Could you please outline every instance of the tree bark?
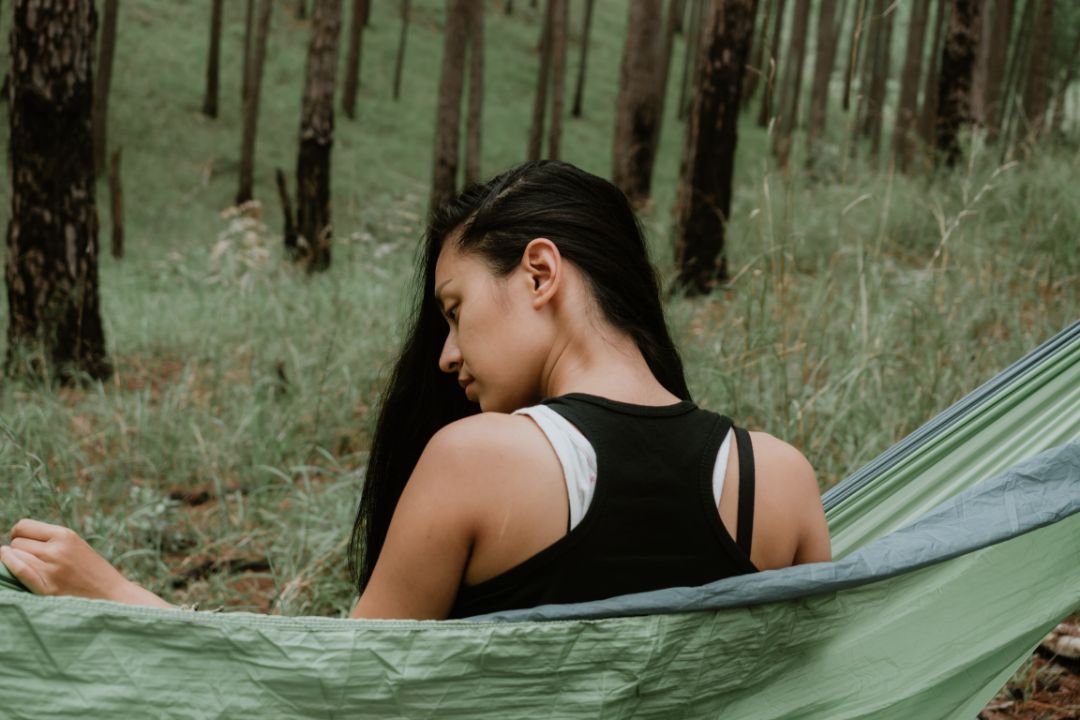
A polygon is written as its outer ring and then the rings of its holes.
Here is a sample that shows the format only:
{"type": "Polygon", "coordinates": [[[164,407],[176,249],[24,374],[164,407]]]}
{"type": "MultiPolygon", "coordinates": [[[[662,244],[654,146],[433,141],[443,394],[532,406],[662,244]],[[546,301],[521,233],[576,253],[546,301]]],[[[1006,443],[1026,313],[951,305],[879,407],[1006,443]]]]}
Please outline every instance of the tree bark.
{"type": "Polygon", "coordinates": [[[400,91],[405,58],[407,34],[411,16],[411,0],[402,0],[401,13],[402,21],[396,58],[395,65],[393,88],[393,99],[397,101],[400,97],[400,91]]]}
{"type": "Polygon", "coordinates": [[[970,122],[970,90],[976,50],[980,27],[980,0],[953,0],[942,58],[938,97],[938,114],[935,126],[935,146],[947,166],[953,166],[962,159],[962,152],[959,142],[959,134],[963,125],[970,122]]]}
{"type": "Polygon", "coordinates": [[[552,13],[556,0],[548,0],[545,7],[545,15],[543,20],[539,45],[539,59],[537,84],[534,100],[527,147],[527,158],[531,161],[540,160],[543,148],[543,137],[551,61],[551,37],[552,13]]]}
{"type": "Polygon", "coordinates": [[[941,59],[943,51],[943,43],[945,28],[945,20],[951,0],[938,0],[937,10],[929,55],[930,63],[926,74],[919,123],[919,132],[926,147],[934,148],[934,131],[938,110],[938,105],[941,59]]]}
{"type": "Polygon", "coordinates": [[[836,23],[837,0],[821,0],[817,33],[817,45],[815,57],[814,74],[809,106],[808,127],[808,163],[812,165],[817,155],[818,146],[825,134],[830,81],[833,73],[839,30],[836,23]]]}
{"type": "Polygon", "coordinates": [[[781,82],[781,103],[777,130],[773,137],[773,152],[780,167],[787,169],[789,160],[793,133],[797,125],[798,109],[801,93],[803,70],[805,63],[807,32],[810,8],[810,0],[796,0],[795,7],[790,48],[781,82]]]}
{"type": "Polygon", "coordinates": [[[293,258],[304,262],[310,272],[327,270],[331,259],[331,213],[330,164],[334,124],[333,110],[338,59],[338,44],[341,26],[342,0],[314,0],[311,36],[309,44],[299,137],[299,149],[297,165],[297,237],[295,247],[286,247],[293,258]]]}
{"type": "Polygon", "coordinates": [[[110,205],[112,229],[111,238],[111,253],[113,258],[122,259],[124,255],[124,241],[123,208],[121,177],[121,148],[117,148],[111,155],[109,174],[110,205]]]}
{"type": "Polygon", "coordinates": [[[656,147],[655,131],[662,108],[660,73],[663,69],[663,35],[655,31],[662,23],[662,0],[637,0],[629,4],[629,17],[622,58],[614,128],[612,182],[623,191],[633,204],[640,204],[648,198],[656,147]]]}
{"type": "Polygon", "coordinates": [[[850,95],[854,76],[858,73],[859,67],[862,37],[864,29],[866,9],[868,0],[856,0],[857,6],[848,48],[848,63],[844,78],[844,85],[842,97],[842,108],[846,113],[850,108],[850,95]]]}
{"type": "Polygon", "coordinates": [[[918,94],[927,25],[930,7],[930,0],[912,0],[912,12],[909,24],[906,48],[893,139],[893,149],[895,160],[901,171],[906,173],[910,170],[913,158],[912,133],[916,125],[918,106],[918,94]]]}
{"type": "Polygon", "coordinates": [[[685,156],[678,188],[676,250],[679,283],[690,293],[708,293],[717,283],[727,279],[727,266],[723,251],[726,225],[730,212],[734,164],[737,141],[737,125],[745,65],[753,32],[756,0],[712,0],[705,26],[701,59],[696,79],[693,106],[687,125],[685,156]]]}
{"type": "Polygon", "coordinates": [[[586,69],[591,30],[593,11],[595,0],[585,0],[584,7],[584,15],[577,80],[571,114],[575,118],[581,117],[583,110],[582,104],[586,73],[586,69]]]}
{"type": "Polygon", "coordinates": [[[206,78],[206,87],[202,111],[207,117],[214,118],[218,116],[221,37],[223,0],[212,0],[210,38],[206,78]]]}
{"type": "Polygon", "coordinates": [[[981,30],[977,46],[973,74],[971,96],[971,110],[973,122],[980,126],[985,126],[987,121],[986,114],[986,84],[989,61],[992,50],[992,24],[991,20],[992,0],[981,0],[982,6],[980,13],[982,18],[981,30]]]}
{"type": "Polygon", "coordinates": [[[58,0],[15,0],[10,34],[11,52],[9,100],[11,201],[5,267],[9,320],[7,335],[7,373],[71,382],[83,376],[102,380],[111,374],[100,313],[97,270],[98,240],[91,114],[93,105],[93,40],[97,17],[93,3],[58,0]]]}
{"type": "Polygon", "coordinates": [[[241,102],[247,99],[250,89],[250,79],[252,44],[254,31],[254,22],[255,0],[246,0],[245,7],[244,33],[243,40],[241,80],[241,102]]]}
{"type": "Polygon", "coordinates": [[[106,154],[108,102],[111,84],[112,70],[115,53],[117,25],[118,0],[105,0],[94,91],[92,118],[94,153],[94,167],[95,177],[104,171],[106,154]]]}
{"type": "Polygon", "coordinates": [[[460,117],[461,102],[463,91],[466,48],[470,9],[470,0],[449,0],[447,7],[447,18],[444,34],[444,45],[435,126],[434,166],[429,210],[434,213],[456,194],[456,183],[459,165],[460,117]]]}
{"type": "Polygon", "coordinates": [[[779,50],[783,26],[783,22],[786,6],[786,0],[776,0],[776,10],[768,60],[768,64],[758,118],[758,125],[766,128],[774,115],[773,100],[779,62],[779,50]]]}
{"type": "Polygon", "coordinates": [[[344,81],[342,103],[343,113],[350,119],[354,119],[357,94],[360,81],[360,73],[362,49],[362,44],[366,6],[370,0],[353,0],[349,44],[345,68],[346,72],[344,81]]]}
{"type": "Polygon", "coordinates": [[[1002,118],[1002,88],[1005,72],[1015,7],[1015,0],[995,0],[989,42],[991,52],[988,53],[983,94],[984,113],[987,130],[987,142],[994,142],[1000,133],[1002,118]]]}
{"type": "Polygon", "coordinates": [[[243,103],[243,123],[239,180],[239,187],[236,199],[237,206],[253,199],[254,167],[254,156],[261,85],[273,0],[260,0],[257,23],[250,60],[248,66],[248,90],[243,103]]]}
{"type": "Polygon", "coordinates": [[[895,6],[890,10],[883,9],[879,36],[876,46],[876,54],[868,104],[868,132],[870,140],[870,157],[872,162],[876,163],[880,153],[883,131],[883,114],[886,97],[888,79],[891,71],[892,37],[895,15],[895,6]]]}
{"type": "Polygon", "coordinates": [[[564,112],[566,64],[567,56],[568,0],[551,0],[553,7],[552,13],[551,46],[552,98],[548,142],[548,158],[559,159],[561,155],[561,145],[562,123],[564,112]]]}
{"type": "Polygon", "coordinates": [[[1054,0],[1040,0],[1034,26],[1023,103],[1026,126],[1025,138],[1028,143],[1034,143],[1042,136],[1045,124],[1044,120],[1048,104],[1050,76],[1050,53],[1053,43],[1053,14],[1054,0]]]}
{"type": "Polygon", "coordinates": [[[689,111],[692,100],[691,94],[696,77],[697,67],[700,57],[700,45],[703,28],[703,4],[705,0],[689,0],[690,6],[690,19],[688,25],[679,98],[678,117],[681,120],[685,118],[689,111]]]}
{"type": "Polygon", "coordinates": [[[468,38],[468,59],[469,65],[467,113],[466,122],[465,181],[466,186],[481,180],[482,137],[483,102],[484,98],[484,0],[470,0],[468,38]]]}
{"type": "Polygon", "coordinates": [[[275,179],[284,220],[283,235],[286,249],[292,248],[297,246],[297,232],[295,222],[295,218],[284,172],[280,167],[275,170],[275,179]]]}

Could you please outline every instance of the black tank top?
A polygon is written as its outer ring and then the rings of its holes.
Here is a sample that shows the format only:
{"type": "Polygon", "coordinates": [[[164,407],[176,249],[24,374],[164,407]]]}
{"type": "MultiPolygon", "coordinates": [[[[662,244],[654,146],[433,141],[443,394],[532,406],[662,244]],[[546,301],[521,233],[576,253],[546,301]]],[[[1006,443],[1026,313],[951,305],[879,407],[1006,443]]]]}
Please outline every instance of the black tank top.
{"type": "Polygon", "coordinates": [[[580,602],[669,587],[698,586],[730,576],[757,571],[750,559],[754,498],[754,464],[749,434],[741,428],[734,428],[740,469],[737,540],[732,538],[719,518],[712,487],[712,475],[719,448],[732,426],[730,419],[696,407],[690,400],[663,407],[632,405],[585,394],[570,394],[543,401],[578,428],[596,450],[597,476],[594,497],[580,523],[556,542],[511,569],[474,586],[461,586],[449,617],[457,618],[546,604],[580,602]]]}

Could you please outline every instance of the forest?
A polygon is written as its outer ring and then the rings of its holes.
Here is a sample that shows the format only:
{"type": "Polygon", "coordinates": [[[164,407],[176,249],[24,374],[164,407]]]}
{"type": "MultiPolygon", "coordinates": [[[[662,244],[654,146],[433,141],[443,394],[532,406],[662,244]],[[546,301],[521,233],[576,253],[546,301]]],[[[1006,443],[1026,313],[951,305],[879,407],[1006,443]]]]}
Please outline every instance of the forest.
{"type": "MultiPolygon", "coordinates": [[[[286,615],[344,616],[355,599],[346,568],[346,543],[362,487],[375,416],[412,307],[418,243],[432,211],[467,185],[528,159],[559,158],[615,182],[636,208],[664,286],[666,309],[696,403],[788,440],[810,458],[824,492],[1080,316],[1080,4],[1067,0],[91,0],[8,0],[0,4],[8,172],[0,187],[6,231],[5,291],[0,298],[6,340],[0,377],[0,529],[30,516],[72,527],[127,575],[176,603],[286,615]]],[[[1080,711],[1080,658],[1041,648],[1025,660],[980,718],[1074,718],[1080,711]]],[[[1080,639],[1076,614],[1055,631],[1080,639]]]]}

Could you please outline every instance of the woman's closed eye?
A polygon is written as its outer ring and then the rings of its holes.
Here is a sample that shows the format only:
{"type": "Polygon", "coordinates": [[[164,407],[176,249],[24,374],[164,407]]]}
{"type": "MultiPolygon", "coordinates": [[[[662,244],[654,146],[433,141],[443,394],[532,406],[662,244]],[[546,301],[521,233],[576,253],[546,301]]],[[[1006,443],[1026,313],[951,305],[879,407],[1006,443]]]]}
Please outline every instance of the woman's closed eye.
{"type": "Polygon", "coordinates": [[[456,323],[458,318],[458,306],[454,305],[447,309],[444,314],[448,321],[452,323],[456,323]]]}

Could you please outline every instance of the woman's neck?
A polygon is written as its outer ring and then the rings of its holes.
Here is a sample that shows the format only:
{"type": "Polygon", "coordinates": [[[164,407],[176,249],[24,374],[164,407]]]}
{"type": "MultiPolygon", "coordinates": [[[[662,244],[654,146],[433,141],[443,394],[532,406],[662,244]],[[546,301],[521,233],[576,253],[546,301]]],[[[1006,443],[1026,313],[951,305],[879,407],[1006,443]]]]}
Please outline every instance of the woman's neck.
{"type": "Polygon", "coordinates": [[[541,391],[543,398],[575,393],[586,393],[633,404],[659,406],[677,403],[680,399],[663,387],[653,374],[636,343],[631,337],[608,326],[598,328],[595,322],[573,323],[553,347],[545,367],[541,382],[541,391]]]}

